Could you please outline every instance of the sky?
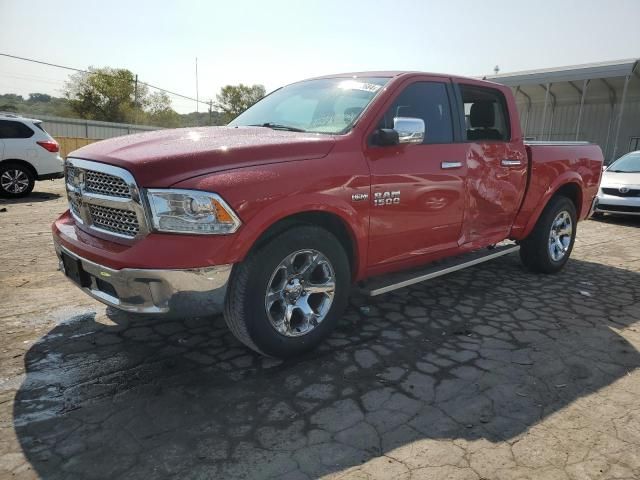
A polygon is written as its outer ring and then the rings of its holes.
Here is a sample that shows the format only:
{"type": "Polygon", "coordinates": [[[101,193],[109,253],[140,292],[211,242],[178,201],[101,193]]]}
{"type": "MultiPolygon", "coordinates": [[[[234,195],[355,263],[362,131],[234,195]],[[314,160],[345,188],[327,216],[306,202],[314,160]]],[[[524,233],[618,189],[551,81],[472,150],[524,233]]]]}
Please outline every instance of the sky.
{"type": "MultiPolygon", "coordinates": [[[[268,91],[291,82],[323,74],[372,70],[416,70],[474,76],[492,74],[496,64],[502,73],[525,70],[640,57],[640,0],[558,0],[554,1],[442,0],[342,0],[197,1],[139,0],[82,1],[0,0],[0,52],[80,68],[110,66],[130,69],[146,82],[189,96],[196,97],[195,61],[198,57],[199,97],[208,102],[224,84],[263,84],[268,91]]],[[[58,95],[69,72],[0,57],[0,93],[26,94],[34,91],[58,95]]],[[[195,110],[195,102],[173,98],[175,109],[182,113],[195,110]]]]}

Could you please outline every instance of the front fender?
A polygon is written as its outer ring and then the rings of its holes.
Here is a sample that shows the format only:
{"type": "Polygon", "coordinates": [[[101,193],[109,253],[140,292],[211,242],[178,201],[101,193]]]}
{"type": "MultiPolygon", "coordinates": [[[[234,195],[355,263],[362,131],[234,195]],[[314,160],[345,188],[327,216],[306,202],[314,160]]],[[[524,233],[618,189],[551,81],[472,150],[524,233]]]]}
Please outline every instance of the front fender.
{"type": "Polygon", "coordinates": [[[353,243],[356,269],[353,278],[361,278],[367,253],[367,241],[369,210],[369,202],[353,202],[353,194],[370,194],[369,174],[365,164],[359,170],[357,158],[332,158],[284,163],[262,167],[238,170],[190,179],[175,185],[174,188],[188,188],[216,192],[235,210],[243,224],[229,239],[223,256],[228,264],[242,261],[259,238],[275,223],[297,214],[312,212],[324,212],[335,216],[342,222],[350,236],[353,243]]]}

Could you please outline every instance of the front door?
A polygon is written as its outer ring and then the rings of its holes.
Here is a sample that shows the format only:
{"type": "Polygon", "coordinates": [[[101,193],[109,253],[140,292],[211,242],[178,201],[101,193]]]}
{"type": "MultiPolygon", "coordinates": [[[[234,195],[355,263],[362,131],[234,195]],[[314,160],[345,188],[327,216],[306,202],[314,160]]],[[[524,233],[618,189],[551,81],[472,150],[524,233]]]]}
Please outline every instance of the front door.
{"type": "Polygon", "coordinates": [[[451,106],[453,102],[451,85],[439,78],[425,77],[402,86],[392,103],[378,123],[376,128],[393,128],[395,117],[406,117],[423,119],[425,126],[425,138],[422,144],[404,144],[389,146],[368,146],[365,152],[371,168],[372,198],[368,266],[375,271],[393,269],[394,263],[399,267],[407,263],[419,264],[424,256],[458,245],[464,213],[466,164],[464,143],[454,143],[454,117],[451,106]]]}

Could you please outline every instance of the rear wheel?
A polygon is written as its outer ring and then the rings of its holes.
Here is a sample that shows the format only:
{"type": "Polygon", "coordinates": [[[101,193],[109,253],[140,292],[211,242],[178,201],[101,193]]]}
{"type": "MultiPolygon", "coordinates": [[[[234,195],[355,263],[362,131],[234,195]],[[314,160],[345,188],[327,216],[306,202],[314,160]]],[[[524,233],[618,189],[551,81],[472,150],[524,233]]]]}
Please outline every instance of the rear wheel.
{"type": "Polygon", "coordinates": [[[8,163],[4,164],[0,164],[0,195],[5,197],[16,198],[23,197],[29,194],[34,189],[35,179],[33,174],[26,166],[16,163],[8,163]]]}
{"type": "Polygon", "coordinates": [[[529,270],[541,273],[555,273],[561,270],[568,260],[574,244],[577,227],[577,218],[575,206],[571,200],[563,196],[556,196],[549,201],[530,235],[521,243],[520,256],[523,263],[529,270]]]}
{"type": "Polygon", "coordinates": [[[314,348],[333,330],[346,306],[350,281],[350,270],[347,256],[341,244],[330,232],[316,226],[298,226],[274,238],[270,242],[253,252],[240,264],[236,265],[230,280],[224,315],[230,329],[239,340],[249,347],[266,355],[284,358],[294,356],[314,348]]]}

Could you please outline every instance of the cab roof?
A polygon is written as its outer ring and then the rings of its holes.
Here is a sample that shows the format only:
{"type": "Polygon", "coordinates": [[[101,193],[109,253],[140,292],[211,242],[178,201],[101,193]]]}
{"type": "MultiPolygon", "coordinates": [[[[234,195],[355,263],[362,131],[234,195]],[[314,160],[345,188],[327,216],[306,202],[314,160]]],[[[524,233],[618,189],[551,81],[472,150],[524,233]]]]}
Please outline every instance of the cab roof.
{"type": "Polygon", "coordinates": [[[444,79],[458,81],[468,81],[492,84],[500,87],[504,87],[502,85],[487,79],[482,79],[471,77],[456,75],[440,73],[406,70],[408,71],[401,71],[393,70],[391,71],[371,71],[349,72],[325,75],[310,78],[301,80],[299,81],[320,79],[339,78],[377,77],[383,77],[393,79],[415,75],[424,75],[432,77],[438,77],[444,79]]]}

